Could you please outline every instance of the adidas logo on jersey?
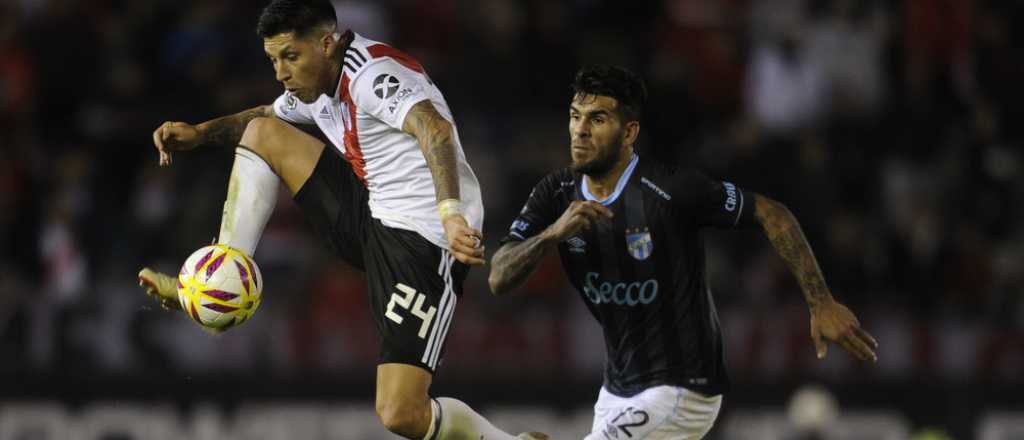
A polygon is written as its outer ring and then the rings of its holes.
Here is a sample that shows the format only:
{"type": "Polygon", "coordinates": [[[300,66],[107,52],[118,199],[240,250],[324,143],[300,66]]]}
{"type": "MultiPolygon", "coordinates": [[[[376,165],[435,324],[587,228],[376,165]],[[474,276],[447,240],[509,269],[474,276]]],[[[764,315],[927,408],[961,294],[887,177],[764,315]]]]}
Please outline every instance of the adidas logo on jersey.
{"type": "Polygon", "coordinates": [[[327,107],[323,107],[319,115],[322,118],[327,119],[331,119],[332,117],[328,108],[327,107]]]}

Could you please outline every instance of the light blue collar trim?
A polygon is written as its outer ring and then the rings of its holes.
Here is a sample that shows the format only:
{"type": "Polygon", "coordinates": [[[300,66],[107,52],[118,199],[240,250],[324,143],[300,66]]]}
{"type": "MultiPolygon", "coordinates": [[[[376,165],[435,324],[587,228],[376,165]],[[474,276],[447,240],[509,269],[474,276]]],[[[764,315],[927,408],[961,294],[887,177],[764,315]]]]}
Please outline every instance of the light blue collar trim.
{"type": "Polygon", "coordinates": [[[617,182],[615,189],[611,196],[604,200],[599,200],[593,196],[589,189],[587,182],[587,178],[585,175],[582,177],[581,192],[584,198],[589,201],[596,201],[606,206],[612,204],[621,194],[638,162],[639,156],[635,153],[634,153],[630,162],[617,182]]]}

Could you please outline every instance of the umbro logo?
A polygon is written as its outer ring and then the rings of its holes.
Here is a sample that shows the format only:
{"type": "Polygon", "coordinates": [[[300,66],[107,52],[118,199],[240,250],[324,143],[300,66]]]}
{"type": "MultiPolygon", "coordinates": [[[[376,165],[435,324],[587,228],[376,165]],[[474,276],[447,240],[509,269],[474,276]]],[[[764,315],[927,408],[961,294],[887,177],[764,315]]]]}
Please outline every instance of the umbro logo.
{"type": "Polygon", "coordinates": [[[376,96],[381,99],[391,98],[396,93],[400,86],[400,81],[395,77],[390,74],[385,73],[376,77],[373,84],[373,89],[376,96]]]}
{"type": "Polygon", "coordinates": [[[577,236],[573,236],[566,241],[569,246],[569,251],[575,253],[584,253],[585,251],[586,241],[581,237],[577,236]]]}
{"type": "Polygon", "coordinates": [[[648,186],[652,190],[661,197],[666,200],[670,200],[673,198],[669,194],[656,185],[645,177],[641,177],[641,182],[648,186]]]}

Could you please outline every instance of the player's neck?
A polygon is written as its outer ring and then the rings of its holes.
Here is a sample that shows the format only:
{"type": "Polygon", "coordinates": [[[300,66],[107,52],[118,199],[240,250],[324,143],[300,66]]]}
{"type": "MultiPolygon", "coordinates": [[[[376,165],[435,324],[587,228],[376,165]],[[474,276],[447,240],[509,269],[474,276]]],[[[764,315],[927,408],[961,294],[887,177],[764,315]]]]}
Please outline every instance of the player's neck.
{"type": "Polygon", "coordinates": [[[604,200],[611,196],[614,192],[619,180],[625,171],[632,159],[633,155],[633,147],[628,147],[619,156],[614,166],[607,172],[601,175],[585,175],[589,192],[598,200],[604,200]]]}
{"type": "Polygon", "coordinates": [[[337,48],[331,57],[330,72],[330,77],[333,78],[333,82],[324,93],[330,96],[337,93],[337,88],[339,87],[342,70],[342,66],[344,62],[344,56],[348,49],[354,37],[350,30],[346,30],[342,37],[341,47],[337,48]]]}

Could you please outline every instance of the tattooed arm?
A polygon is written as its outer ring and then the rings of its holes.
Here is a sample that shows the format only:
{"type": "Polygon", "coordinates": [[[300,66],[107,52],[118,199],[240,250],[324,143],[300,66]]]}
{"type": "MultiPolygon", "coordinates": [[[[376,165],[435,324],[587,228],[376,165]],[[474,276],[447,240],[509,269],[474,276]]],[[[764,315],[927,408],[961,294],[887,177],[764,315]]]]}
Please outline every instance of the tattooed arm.
{"type": "Polygon", "coordinates": [[[798,222],[789,210],[779,202],[757,194],[755,198],[755,218],[760,223],[768,238],[780,256],[785,261],[797,280],[804,294],[806,301],[811,308],[828,301],[834,301],[826,284],[815,257],[808,243],[798,222]]]}
{"type": "Polygon", "coordinates": [[[409,111],[403,122],[403,131],[416,137],[432,174],[437,200],[459,199],[460,195],[455,146],[453,142],[453,132],[452,125],[438,113],[430,100],[423,100],[413,106],[409,111]]]}
{"type": "Polygon", "coordinates": [[[249,109],[233,115],[229,115],[199,124],[196,128],[202,136],[201,145],[221,146],[233,148],[238,144],[246,127],[251,120],[258,117],[274,117],[273,107],[270,104],[249,109]]]}
{"type": "Polygon", "coordinates": [[[501,296],[509,292],[527,279],[550,248],[556,242],[544,234],[540,234],[521,242],[510,242],[505,244],[496,252],[492,258],[491,270],[488,279],[489,285],[493,294],[501,296]]]}
{"type": "Polygon", "coordinates": [[[171,153],[177,151],[188,151],[200,145],[211,145],[233,147],[237,145],[248,123],[256,117],[271,117],[275,115],[271,105],[265,105],[246,110],[239,113],[222,117],[196,125],[180,122],[165,122],[153,132],[153,141],[160,155],[160,166],[171,165],[171,153]]]}
{"type": "Polygon", "coordinates": [[[522,242],[509,242],[502,246],[494,255],[488,280],[492,292],[496,295],[504,295],[527,279],[549,249],[559,242],[582,230],[589,229],[593,223],[603,218],[612,218],[612,211],[599,203],[591,201],[574,201],[570,205],[555,222],[538,234],[522,242]]]}
{"type": "Polygon", "coordinates": [[[834,341],[861,360],[878,360],[874,350],[878,344],[873,337],[861,328],[858,320],[848,308],[834,300],[826,283],[813,253],[796,219],[783,204],[756,193],[755,198],[755,217],[774,247],[797,279],[811,312],[811,334],[819,359],[827,354],[826,340],[834,341]]]}
{"type": "Polygon", "coordinates": [[[442,223],[449,245],[450,252],[463,264],[480,265],[484,264],[484,248],[481,244],[482,233],[470,227],[461,212],[459,205],[460,190],[456,154],[451,123],[442,117],[429,100],[423,100],[413,106],[407,114],[403,122],[403,131],[416,137],[431,172],[442,223]]]}

